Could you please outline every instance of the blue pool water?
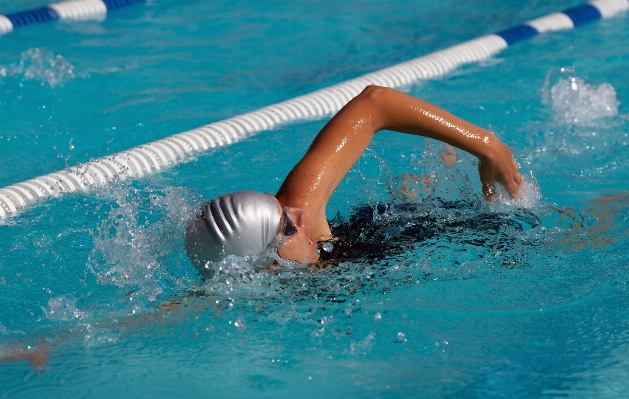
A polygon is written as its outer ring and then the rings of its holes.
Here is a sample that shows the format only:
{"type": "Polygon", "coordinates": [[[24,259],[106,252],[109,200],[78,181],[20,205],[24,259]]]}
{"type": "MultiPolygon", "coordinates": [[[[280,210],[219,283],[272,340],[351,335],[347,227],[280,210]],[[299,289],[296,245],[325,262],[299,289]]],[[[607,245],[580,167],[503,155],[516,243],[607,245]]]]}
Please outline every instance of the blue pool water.
{"type": "MultiPolygon", "coordinates": [[[[427,190],[411,182],[423,203],[414,213],[383,214],[372,227],[351,230],[357,237],[391,246],[411,242],[401,254],[391,251],[381,258],[358,260],[323,270],[292,269],[268,272],[234,258],[222,263],[214,279],[202,283],[184,254],[182,232],[201,201],[225,192],[246,189],[274,192],[325,121],[298,122],[195,157],[192,161],[144,179],[46,201],[0,223],[0,357],[30,345],[46,362],[38,368],[25,360],[0,363],[1,397],[341,397],[622,397],[626,391],[629,348],[628,206],[629,202],[628,97],[629,29],[626,14],[571,30],[542,35],[508,49],[489,60],[407,88],[408,92],[495,132],[518,153],[521,166],[540,195],[530,193],[528,207],[500,204],[489,206],[481,200],[473,158],[460,153],[454,169],[441,165],[438,143],[383,131],[331,200],[328,216],[342,230],[356,205],[403,202],[400,185],[406,174],[429,176],[434,181],[427,190]]],[[[0,37],[0,188],[5,186],[283,100],[581,3],[578,1],[542,2],[446,1],[418,6],[417,2],[218,2],[154,1],[114,12],[103,21],[59,22],[26,27],[0,37]]],[[[43,5],[45,1],[3,1],[0,14],[43,5]]]]}

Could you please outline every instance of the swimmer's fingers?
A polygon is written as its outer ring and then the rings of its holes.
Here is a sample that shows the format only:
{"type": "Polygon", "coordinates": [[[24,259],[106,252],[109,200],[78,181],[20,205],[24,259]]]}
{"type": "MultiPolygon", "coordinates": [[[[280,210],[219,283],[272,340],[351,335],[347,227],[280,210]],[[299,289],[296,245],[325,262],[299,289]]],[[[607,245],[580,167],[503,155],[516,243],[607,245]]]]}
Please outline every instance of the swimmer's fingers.
{"type": "Polygon", "coordinates": [[[495,200],[495,184],[496,178],[494,169],[485,161],[481,161],[478,166],[479,174],[480,179],[482,184],[482,189],[484,197],[487,201],[492,202],[495,200]]]}
{"type": "Polygon", "coordinates": [[[497,159],[488,159],[482,160],[479,164],[479,173],[483,189],[484,198],[492,203],[495,199],[496,192],[495,183],[498,182],[503,186],[510,197],[516,199],[520,199],[520,189],[522,182],[522,178],[518,171],[519,167],[515,161],[509,148],[505,144],[497,159]]]}
{"type": "Polygon", "coordinates": [[[515,169],[514,174],[514,180],[518,186],[521,186],[523,179],[519,172],[519,167],[516,161],[514,159],[514,165],[515,169]]]}
{"type": "Polygon", "coordinates": [[[515,184],[519,187],[521,186],[523,181],[522,177],[519,173],[516,175],[514,175],[514,180],[515,184]]]}
{"type": "Polygon", "coordinates": [[[519,166],[513,157],[511,151],[509,151],[509,155],[511,159],[511,170],[508,170],[505,175],[505,179],[499,181],[505,188],[510,197],[518,200],[521,199],[520,192],[520,188],[522,184],[522,177],[519,173],[519,166]]]}
{"type": "MultiPolygon", "coordinates": [[[[490,202],[494,202],[496,197],[496,191],[495,182],[498,181],[505,189],[508,195],[512,198],[519,200],[520,196],[519,192],[520,186],[515,179],[510,179],[509,181],[501,179],[498,180],[494,179],[487,179],[485,180],[481,179],[482,185],[483,194],[485,199],[490,202]]],[[[520,179],[521,182],[521,176],[520,179]]]]}
{"type": "MultiPolygon", "coordinates": [[[[519,191],[520,187],[520,183],[519,185],[514,178],[508,182],[506,182],[502,184],[505,188],[510,197],[518,200],[520,199],[520,195],[519,191]]],[[[520,176],[520,180],[521,182],[521,178],[520,176]]]]}

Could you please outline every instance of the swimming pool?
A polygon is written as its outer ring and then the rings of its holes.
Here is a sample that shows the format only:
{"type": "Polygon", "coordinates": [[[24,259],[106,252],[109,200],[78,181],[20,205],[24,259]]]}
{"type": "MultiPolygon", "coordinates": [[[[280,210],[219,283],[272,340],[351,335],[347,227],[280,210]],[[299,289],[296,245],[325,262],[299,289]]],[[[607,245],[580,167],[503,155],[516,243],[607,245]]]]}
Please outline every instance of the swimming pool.
{"type": "MultiPolygon", "coordinates": [[[[626,19],[616,18],[522,42],[492,59],[408,88],[409,92],[494,131],[528,160],[543,197],[528,210],[486,208],[479,199],[472,160],[463,155],[454,171],[440,165],[437,144],[383,132],[332,200],[329,217],[349,218],[353,204],[391,202],[390,186],[404,173],[433,175],[432,197],[459,202],[456,208],[425,200],[427,215],[419,219],[432,234],[404,255],[345,265],[332,270],[270,274],[230,261],[216,280],[202,286],[182,252],[182,222],[201,200],[228,191],[250,188],[273,192],[325,120],[289,125],[201,156],[188,163],[142,180],[43,203],[0,224],[2,307],[0,314],[2,348],[18,343],[51,348],[47,372],[40,374],[25,362],[0,363],[3,396],[171,396],[184,395],[247,396],[499,396],[613,396],[625,391],[627,296],[626,224],[627,156],[626,75],[628,29],[626,19]],[[574,122],[574,115],[603,116],[606,110],[577,111],[593,99],[615,97],[610,88],[619,101],[607,116],[574,122]],[[157,306],[185,298],[185,304],[157,311],[157,306]],[[575,92],[580,101],[563,102],[575,92]]],[[[299,95],[392,64],[581,3],[543,3],[453,2],[418,6],[410,2],[380,3],[217,3],[165,1],[118,10],[103,22],[56,23],[20,29],[0,38],[0,63],[8,72],[1,80],[0,115],[2,122],[0,187],[299,95]],[[61,54],[55,69],[37,62],[61,54]]]]}

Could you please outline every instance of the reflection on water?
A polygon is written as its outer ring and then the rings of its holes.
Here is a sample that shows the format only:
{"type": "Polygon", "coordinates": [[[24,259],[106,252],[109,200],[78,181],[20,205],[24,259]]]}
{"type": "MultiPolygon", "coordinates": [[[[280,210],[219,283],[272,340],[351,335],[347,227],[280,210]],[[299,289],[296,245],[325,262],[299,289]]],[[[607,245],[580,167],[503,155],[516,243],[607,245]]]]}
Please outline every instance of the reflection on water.
{"type": "Polygon", "coordinates": [[[585,214],[589,214],[591,222],[586,221],[583,216],[577,215],[573,208],[567,211],[570,218],[574,218],[575,222],[574,228],[565,233],[565,237],[558,241],[564,244],[568,244],[568,248],[564,248],[564,252],[577,250],[599,250],[604,248],[610,244],[618,242],[627,237],[629,233],[626,223],[626,213],[629,208],[629,192],[622,192],[613,194],[607,195],[587,203],[592,206],[585,209],[585,214]]]}

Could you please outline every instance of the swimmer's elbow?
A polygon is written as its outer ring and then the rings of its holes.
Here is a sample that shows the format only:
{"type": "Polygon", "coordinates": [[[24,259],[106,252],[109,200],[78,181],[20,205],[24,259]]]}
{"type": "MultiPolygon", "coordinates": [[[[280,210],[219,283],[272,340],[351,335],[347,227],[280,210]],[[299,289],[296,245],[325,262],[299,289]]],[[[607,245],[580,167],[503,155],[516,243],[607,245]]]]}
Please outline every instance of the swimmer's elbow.
{"type": "Polygon", "coordinates": [[[358,109],[359,114],[363,117],[367,117],[371,121],[372,134],[383,129],[385,127],[387,119],[387,110],[396,91],[390,88],[374,85],[369,85],[352,101],[358,109]]]}
{"type": "Polygon", "coordinates": [[[386,98],[388,93],[394,89],[392,89],[375,85],[368,85],[356,98],[369,103],[377,104],[382,101],[386,98]]]}

